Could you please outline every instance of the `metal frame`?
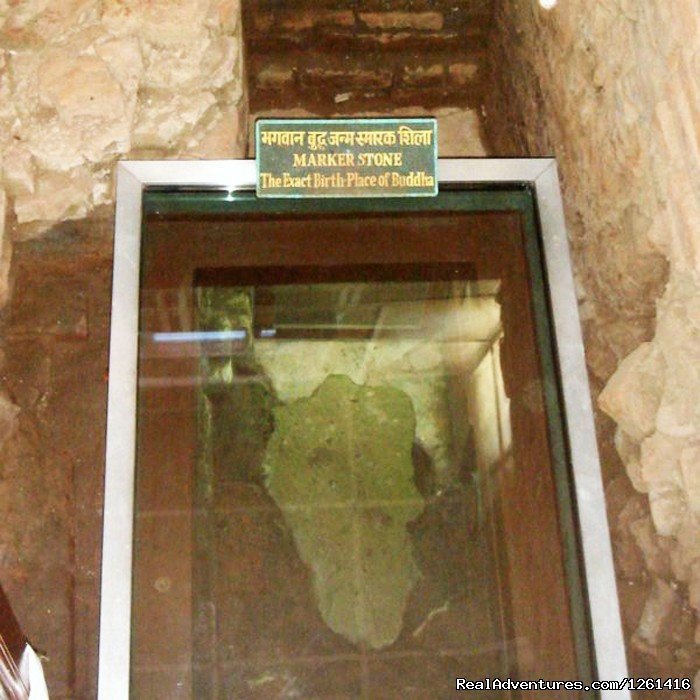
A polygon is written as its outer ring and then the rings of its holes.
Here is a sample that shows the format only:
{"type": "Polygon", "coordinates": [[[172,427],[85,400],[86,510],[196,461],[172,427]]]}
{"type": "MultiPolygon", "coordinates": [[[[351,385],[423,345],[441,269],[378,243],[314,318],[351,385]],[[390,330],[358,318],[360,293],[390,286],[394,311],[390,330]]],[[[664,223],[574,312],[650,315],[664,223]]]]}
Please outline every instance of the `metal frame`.
{"type": "MultiPolygon", "coordinates": [[[[143,188],[159,186],[217,189],[230,192],[255,189],[256,169],[254,160],[230,161],[148,161],[120,162],[117,167],[117,188],[107,432],[105,497],[103,538],[98,686],[98,700],[126,700],[129,696],[131,617],[132,555],[136,427],[139,278],[143,188]]],[[[583,346],[556,165],[554,159],[438,159],[439,184],[478,184],[529,183],[534,190],[540,223],[569,442],[598,679],[619,681],[628,676],[609,532],[583,346]]],[[[629,691],[600,691],[601,700],[623,700],[630,697],[629,691]]]]}

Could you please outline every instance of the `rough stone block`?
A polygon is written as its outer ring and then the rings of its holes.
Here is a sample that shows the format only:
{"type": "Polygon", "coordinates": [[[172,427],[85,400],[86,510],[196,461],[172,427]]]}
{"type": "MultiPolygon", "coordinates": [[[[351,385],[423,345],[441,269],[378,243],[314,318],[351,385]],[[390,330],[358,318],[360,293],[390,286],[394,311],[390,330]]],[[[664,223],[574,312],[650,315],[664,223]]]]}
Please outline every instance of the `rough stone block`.
{"type": "Polygon", "coordinates": [[[662,356],[652,344],[644,343],[623,361],[598,398],[599,407],[617,421],[623,430],[635,440],[640,441],[654,430],[656,425],[656,415],[662,393],[665,371],[665,363],[662,356]]]}
{"type": "Polygon", "coordinates": [[[456,87],[465,87],[474,81],[478,73],[478,63],[462,62],[456,62],[448,66],[448,74],[449,82],[456,87]]]}
{"type": "MultiPolygon", "coordinates": [[[[680,454],[680,463],[684,486],[690,508],[695,514],[700,514],[700,445],[696,444],[692,444],[683,448],[680,454]]],[[[700,541],[698,544],[700,548],[700,541]]]]}
{"type": "Polygon", "coordinates": [[[279,90],[291,87],[294,80],[294,70],[289,64],[279,63],[275,62],[265,66],[256,72],[255,81],[258,88],[272,90],[279,90]]]}
{"type": "Polygon", "coordinates": [[[647,515],[634,519],[629,525],[629,530],[644,559],[646,570],[662,578],[670,578],[671,571],[668,542],[658,537],[652,519],[647,515]]]}
{"type": "Polygon", "coordinates": [[[438,63],[430,65],[404,66],[401,75],[401,81],[404,86],[412,88],[429,87],[442,86],[444,77],[444,66],[438,63]]]}
{"type": "Polygon", "coordinates": [[[25,148],[17,144],[12,144],[5,150],[4,157],[2,161],[2,176],[7,192],[14,196],[25,194],[31,194],[34,190],[35,169],[31,153],[25,148]]]}
{"type": "Polygon", "coordinates": [[[144,53],[145,69],[141,82],[141,88],[159,89],[166,91],[191,93],[207,89],[217,89],[222,87],[232,79],[239,52],[237,43],[233,38],[224,36],[213,38],[206,37],[184,45],[177,52],[168,47],[151,47],[144,53]]]}
{"type": "Polygon", "coordinates": [[[144,95],[138,107],[133,135],[133,146],[143,148],[171,149],[185,133],[189,132],[192,128],[216,102],[215,96],[209,91],[198,92],[190,95],[180,94],[172,94],[168,91],[152,91],[149,95],[144,95]]]}
{"type": "Polygon", "coordinates": [[[220,158],[245,158],[245,130],[240,126],[246,122],[240,106],[234,104],[222,111],[218,119],[214,121],[210,129],[200,140],[192,139],[188,143],[187,149],[183,152],[183,157],[188,157],[204,159],[220,158]]]}
{"type": "Polygon", "coordinates": [[[14,204],[15,212],[19,223],[39,221],[51,223],[66,219],[83,217],[90,208],[93,188],[93,180],[92,173],[85,168],[78,168],[64,172],[46,172],[38,177],[35,190],[32,194],[16,197],[14,204]]]}
{"type": "Polygon", "coordinates": [[[207,20],[207,25],[213,29],[222,31],[226,34],[233,34],[240,24],[241,14],[241,0],[213,0],[210,6],[209,14],[207,20]]]}
{"type": "Polygon", "coordinates": [[[697,397],[700,392],[700,378],[694,370],[689,372],[687,367],[671,364],[671,370],[667,372],[667,377],[656,418],[657,428],[667,434],[679,437],[691,438],[700,434],[700,408],[698,404],[697,397]]]}
{"type": "Polygon", "coordinates": [[[403,30],[408,29],[424,31],[438,31],[442,29],[444,22],[442,12],[410,12],[388,11],[386,12],[359,12],[359,18],[369,29],[388,30],[403,30]]]}
{"type": "Polygon", "coordinates": [[[686,516],[687,506],[683,492],[680,488],[659,488],[649,493],[649,500],[652,518],[656,529],[660,535],[669,537],[674,536],[681,526],[686,516]]]}
{"type": "Polygon", "coordinates": [[[642,474],[642,468],[640,458],[640,447],[638,443],[625,434],[623,430],[618,427],[616,430],[614,440],[614,446],[625,467],[628,476],[632,484],[637,491],[641,493],[647,493],[649,490],[649,486],[644,480],[642,474]]]}
{"type": "Polygon", "coordinates": [[[408,596],[419,575],[405,526],[421,514],[425,504],[415,486],[411,453],[415,430],[415,417],[411,400],[406,393],[389,386],[360,387],[344,375],[330,375],[311,396],[275,409],[275,428],[266,451],[264,465],[268,490],[280,508],[291,530],[300,556],[313,569],[315,590],[321,615],[332,629],[354,643],[366,643],[377,649],[392,643],[401,631],[408,596]]]}
{"type": "Polygon", "coordinates": [[[21,4],[21,11],[9,14],[5,30],[15,32],[26,41],[31,42],[39,39],[46,43],[59,41],[75,31],[76,26],[92,24],[99,20],[99,0],[63,0],[59,3],[48,3],[41,0],[37,2],[30,0],[21,4]]]}
{"type": "Polygon", "coordinates": [[[351,9],[343,10],[320,9],[315,7],[307,9],[298,9],[278,10],[276,14],[276,27],[283,32],[307,33],[317,27],[353,27],[355,23],[355,16],[351,9]]]}
{"type": "Polygon", "coordinates": [[[9,239],[9,234],[6,230],[6,208],[7,198],[4,190],[0,187],[0,309],[4,307],[8,301],[10,288],[9,283],[9,271],[12,252],[12,245],[9,239]]]}
{"type": "Polygon", "coordinates": [[[435,111],[435,116],[438,121],[438,149],[440,154],[447,157],[485,157],[487,153],[483,143],[481,133],[480,116],[476,110],[455,108],[443,108],[435,111]]]}
{"type": "Polygon", "coordinates": [[[156,45],[165,45],[172,46],[190,42],[202,36],[209,9],[209,0],[153,0],[147,3],[140,0],[104,0],[102,14],[102,22],[110,31],[119,36],[134,35],[156,45]]]}
{"type": "Polygon", "coordinates": [[[66,170],[88,161],[99,161],[130,148],[130,131],[136,100],[141,63],[138,42],[133,38],[115,40],[98,28],[77,33],[65,44],[17,56],[17,71],[14,81],[14,99],[19,106],[20,122],[16,125],[19,143],[33,155],[37,166],[51,170],[66,170]]]}
{"type": "Polygon", "coordinates": [[[683,443],[678,439],[656,432],[641,443],[640,457],[643,479],[652,489],[662,487],[671,487],[676,488],[682,486],[679,458],[683,443]]]}
{"type": "Polygon", "coordinates": [[[6,442],[16,431],[18,424],[18,417],[19,409],[3,391],[0,395],[0,450],[4,446],[6,442]]]}
{"type": "Polygon", "coordinates": [[[392,82],[393,68],[385,62],[381,63],[369,59],[365,62],[356,59],[347,61],[335,61],[331,63],[316,55],[305,57],[300,66],[300,84],[302,88],[325,89],[339,90],[344,92],[355,90],[374,90],[390,88],[392,82]]]}
{"type": "Polygon", "coordinates": [[[108,67],[101,59],[91,56],[73,56],[67,53],[60,55],[53,53],[39,66],[39,88],[42,99],[56,110],[61,118],[68,123],[76,119],[87,117],[100,117],[104,115],[119,116],[124,113],[124,101],[119,83],[113,76],[108,67]]]}
{"type": "Polygon", "coordinates": [[[669,625],[672,625],[672,617],[681,603],[678,594],[670,584],[656,577],[653,584],[652,591],[647,601],[635,634],[635,641],[642,644],[643,648],[647,646],[654,646],[662,642],[663,636],[668,633],[669,625]]]}

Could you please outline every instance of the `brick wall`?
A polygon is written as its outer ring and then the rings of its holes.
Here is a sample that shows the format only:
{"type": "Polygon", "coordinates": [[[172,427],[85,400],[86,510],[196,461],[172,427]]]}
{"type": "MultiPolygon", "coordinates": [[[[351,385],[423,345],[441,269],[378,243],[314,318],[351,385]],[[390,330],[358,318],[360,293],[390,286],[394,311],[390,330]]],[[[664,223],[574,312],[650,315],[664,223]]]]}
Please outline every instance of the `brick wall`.
{"type": "Polygon", "coordinates": [[[251,91],[251,108],[257,110],[279,106],[289,107],[303,105],[321,112],[342,109],[353,111],[386,102],[396,106],[445,104],[475,106],[481,103],[485,71],[486,37],[491,21],[491,0],[474,0],[457,4],[446,0],[389,2],[378,0],[341,0],[313,2],[298,0],[283,3],[278,0],[252,0],[244,4],[244,25],[251,91]]]}

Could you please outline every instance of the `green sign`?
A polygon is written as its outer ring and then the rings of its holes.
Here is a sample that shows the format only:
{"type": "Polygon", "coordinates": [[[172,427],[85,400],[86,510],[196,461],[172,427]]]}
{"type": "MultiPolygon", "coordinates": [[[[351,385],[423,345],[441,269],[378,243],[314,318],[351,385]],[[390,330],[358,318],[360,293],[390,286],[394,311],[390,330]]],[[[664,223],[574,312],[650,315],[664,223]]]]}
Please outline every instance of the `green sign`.
{"type": "Polygon", "coordinates": [[[436,196],[438,189],[436,168],[437,160],[437,120],[430,118],[411,119],[344,119],[322,120],[260,119],[256,123],[257,196],[264,197],[393,197],[436,196]]]}

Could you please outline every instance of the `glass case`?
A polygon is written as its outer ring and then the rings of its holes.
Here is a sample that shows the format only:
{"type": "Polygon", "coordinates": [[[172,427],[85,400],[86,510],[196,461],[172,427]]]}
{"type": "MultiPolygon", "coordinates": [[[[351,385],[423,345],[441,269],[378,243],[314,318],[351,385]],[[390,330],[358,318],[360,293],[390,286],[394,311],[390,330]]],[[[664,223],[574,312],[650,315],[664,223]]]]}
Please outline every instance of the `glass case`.
{"type": "MultiPolygon", "coordinates": [[[[300,698],[411,698],[460,697],[456,679],[595,679],[599,674],[584,565],[571,439],[557,353],[535,192],[526,182],[503,185],[444,187],[430,200],[258,200],[252,193],[152,187],[143,192],[139,249],[138,343],[133,464],[128,697],[149,699],[300,698]]],[[[478,693],[483,698],[538,697],[537,693],[493,689],[478,693]]],[[[577,698],[577,692],[561,690],[556,697],[577,698]]]]}

